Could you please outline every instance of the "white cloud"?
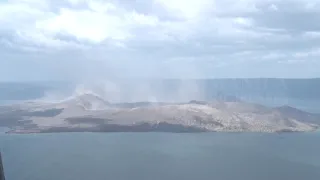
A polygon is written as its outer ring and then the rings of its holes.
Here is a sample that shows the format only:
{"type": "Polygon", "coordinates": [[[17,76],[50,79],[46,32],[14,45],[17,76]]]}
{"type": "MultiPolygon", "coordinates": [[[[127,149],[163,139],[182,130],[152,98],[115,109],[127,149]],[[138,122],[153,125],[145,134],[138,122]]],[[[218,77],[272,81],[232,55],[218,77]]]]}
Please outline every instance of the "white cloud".
{"type": "Polygon", "coordinates": [[[293,58],[294,57],[298,59],[303,59],[307,60],[308,57],[319,57],[320,55],[320,49],[319,47],[317,48],[312,49],[305,51],[301,52],[297,52],[293,54],[293,58]]]}
{"type": "Polygon", "coordinates": [[[184,0],[155,0],[155,3],[158,4],[163,5],[170,13],[179,17],[185,18],[188,19],[193,19],[198,17],[211,10],[212,11],[216,10],[215,9],[215,5],[214,1],[208,0],[187,1],[184,0]]]}
{"type": "MultiPolygon", "coordinates": [[[[163,75],[184,76],[225,77],[234,76],[241,77],[241,73],[246,75],[252,73],[251,77],[262,77],[256,72],[268,66],[275,66],[281,62],[298,62],[312,65],[320,55],[317,50],[320,46],[320,14],[317,10],[320,6],[320,2],[316,0],[290,0],[286,1],[276,0],[261,1],[257,0],[199,0],[195,1],[173,0],[142,0],[138,1],[120,0],[10,0],[0,3],[0,57],[12,57],[26,61],[30,58],[49,59],[79,59],[83,66],[99,62],[99,66],[115,72],[112,73],[125,72],[129,76],[133,75],[150,77],[163,75]],[[228,73],[228,68],[235,69],[228,73]],[[243,64],[242,69],[238,64],[243,64]],[[146,67],[145,71],[141,70],[146,67]]],[[[279,69],[278,74],[270,72],[269,76],[282,76],[279,69]]],[[[292,65],[291,75],[296,76],[296,69],[292,65]]],[[[307,66],[311,68],[319,68],[315,66],[307,66]]],[[[286,70],[286,75],[290,72],[286,70]]]]}
{"type": "Polygon", "coordinates": [[[248,18],[238,17],[234,19],[235,23],[239,24],[240,25],[247,26],[251,26],[253,24],[252,20],[248,18]]]}
{"type": "Polygon", "coordinates": [[[132,25],[138,24],[139,25],[147,25],[154,26],[158,25],[159,22],[157,17],[153,16],[148,16],[143,14],[139,14],[136,12],[131,12],[129,15],[128,13],[126,17],[127,19],[125,20],[129,21],[130,24],[130,21],[132,25]]]}
{"type": "Polygon", "coordinates": [[[81,40],[86,40],[98,43],[108,38],[115,39],[126,39],[131,35],[122,28],[123,24],[122,20],[118,17],[91,11],[85,10],[79,10],[61,9],[58,15],[48,19],[41,21],[36,22],[36,28],[41,30],[52,34],[61,33],[65,33],[76,37],[81,40]]]}
{"type": "MultiPolygon", "coordinates": [[[[133,36],[130,31],[132,27],[139,26],[156,26],[158,22],[157,17],[140,14],[134,11],[125,11],[119,7],[119,8],[110,2],[102,1],[69,0],[65,1],[70,3],[71,7],[58,7],[58,12],[47,12],[49,6],[51,1],[29,1],[26,0],[22,1],[18,1],[6,4],[2,7],[3,11],[1,11],[1,24],[6,25],[5,28],[15,31],[24,32],[23,34],[32,34],[36,36],[48,36],[45,38],[51,38],[54,48],[56,45],[54,38],[57,34],[65,34],[76,38],[81,41],[96,43],[100,43],[105,40],[124,40],[133,36]],[[77,9],[72,7],[81,4],[88,8],[77,9]],[[7,18],[13,16],[15,24],[10,22],[7,18]],[[40,3],[34,6],[38,2],[40,3]]],[[[43,38],[39,38],[39,41],[43,41],[43,38]]]]}
{"type": "Polygon", "coordinates": [[[275,11],[279,10],[278,9],[278,7],[276,5],[272,4],[268,7],[272,10],[275,11]]]}

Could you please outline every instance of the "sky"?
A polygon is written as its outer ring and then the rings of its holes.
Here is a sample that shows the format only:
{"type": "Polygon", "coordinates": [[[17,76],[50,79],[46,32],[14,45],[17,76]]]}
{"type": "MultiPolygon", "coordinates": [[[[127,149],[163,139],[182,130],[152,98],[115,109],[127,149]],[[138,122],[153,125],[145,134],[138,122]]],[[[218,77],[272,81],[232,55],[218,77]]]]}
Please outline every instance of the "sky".
{"type": "Polygon", "coordinates": [[[237,78],[258,78],[262,77],[279,78],[309,78],[320,77],[320,0],[159,0],[0,0],[0,81],[23,81],[66,80],[77,81],[94,79],[117,78],[237,78]]]}

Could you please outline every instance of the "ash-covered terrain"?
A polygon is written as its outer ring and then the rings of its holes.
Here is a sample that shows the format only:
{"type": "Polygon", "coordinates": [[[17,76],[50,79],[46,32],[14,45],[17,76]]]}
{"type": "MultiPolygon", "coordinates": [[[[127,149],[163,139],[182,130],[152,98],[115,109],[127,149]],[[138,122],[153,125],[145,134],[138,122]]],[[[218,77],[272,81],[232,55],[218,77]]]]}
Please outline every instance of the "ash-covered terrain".
{"type": "Polygon", "coordinates": [[[318,128],[320,124],[319,115],[302,111],[289,106],[284,106],[273,108],[251,103],[243,102],[235,98],[219,99],[210,102],[200,101],[192,101],[184,103],[159,103],[147,102],[125,103],[111,103],[96,95],[88,93],[80,95],[58,102],[43,102],[39,101],[27,102],[12,105],[0,106],[0,126],[8,127],[11,129],[8,133],[34,133],[57,132],[81,132],[85,131],[92,132],[147,132],[151,131],[160,132],[214,132],[218,131],[227,132],[297,132],[312,131],[318,128]]]}

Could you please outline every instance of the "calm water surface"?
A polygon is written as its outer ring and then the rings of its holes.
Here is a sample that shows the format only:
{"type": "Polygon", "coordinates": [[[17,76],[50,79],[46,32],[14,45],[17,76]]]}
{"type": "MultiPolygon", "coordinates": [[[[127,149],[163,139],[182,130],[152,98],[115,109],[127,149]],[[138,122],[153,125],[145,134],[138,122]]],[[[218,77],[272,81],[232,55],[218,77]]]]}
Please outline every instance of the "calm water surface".
{"type": "Polygon", "coordinates": [[[0,146],[3,156],[7,180],[126,180],[171,180],[184,179],[205,180],[209,179],[222,180],[234,179],[239,180],[267,180],[274,179],[285,180],[320,179],[320,132],[314,133],[276,134],[242,133],[211,133],[189,134],[154,133],[71,133],[15,135],[0,134],[0,146]]]}

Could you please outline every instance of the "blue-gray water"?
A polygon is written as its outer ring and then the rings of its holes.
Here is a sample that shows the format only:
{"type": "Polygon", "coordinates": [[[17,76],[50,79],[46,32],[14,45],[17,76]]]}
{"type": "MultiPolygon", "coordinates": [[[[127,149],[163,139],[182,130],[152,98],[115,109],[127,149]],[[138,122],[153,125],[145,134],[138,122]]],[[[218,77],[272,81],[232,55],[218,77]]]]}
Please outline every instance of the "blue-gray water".
{"type": "Polygon", "coordinates": [[[3,156],[7,180],[116,180],[176,180],[180,179],[205,180],[300,180],[304,179],[313,180],[320,180],[320,132],[313,133],[275,134],[243,133],[211,133],[189,134],[155,133],[75,133],[15,135],[0,134],[0,145],[3,156]]]}

